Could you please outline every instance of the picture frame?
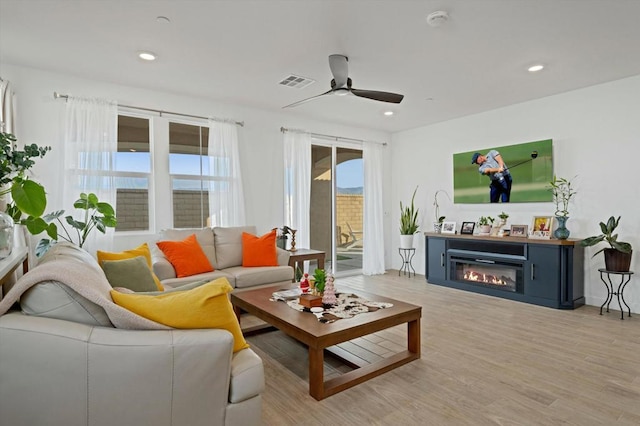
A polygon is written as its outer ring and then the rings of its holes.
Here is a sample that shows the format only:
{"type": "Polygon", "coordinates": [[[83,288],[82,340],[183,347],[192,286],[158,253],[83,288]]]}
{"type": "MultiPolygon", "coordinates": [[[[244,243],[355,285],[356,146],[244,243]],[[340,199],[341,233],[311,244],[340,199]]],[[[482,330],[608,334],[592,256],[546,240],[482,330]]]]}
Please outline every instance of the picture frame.
{"type": "Polygon", "coordinates": [[[456,232],[456,222],[452,222],[446,221],[442,223],[442,228],[441,233],[446,234],[455,234],[456,232]]]}
{"type": "Polygon", "coordinates": [[[462,234],[473,235],[475,227],[475,222],[463,222],[461,228],[460,233],[462,234]]]}
{"type": "Polygon", "coordinates": [[[553,226],[554,216],[534,216],[532,220],[530,238],[541,239],[550,239],[553,230],[553,226]]]}
{"type": "Polygon", "coordinates": [[[510,237],[514,237],[527,238],[528,236],[528,225],[511,225],[510,232],[510,237]]]}

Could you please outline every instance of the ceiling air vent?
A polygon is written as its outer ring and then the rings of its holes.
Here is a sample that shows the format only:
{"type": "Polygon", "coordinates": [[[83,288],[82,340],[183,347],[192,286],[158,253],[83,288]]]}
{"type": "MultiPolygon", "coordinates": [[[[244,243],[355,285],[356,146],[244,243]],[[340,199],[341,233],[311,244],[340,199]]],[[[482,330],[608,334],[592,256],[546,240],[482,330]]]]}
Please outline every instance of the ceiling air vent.
{"type": "Polygon", "coordinates": [[[315,80],[295,75],[292,74],[280,81],[279,84],[290,87],[300,89],[308,86],[316,82],[315,80]]]}

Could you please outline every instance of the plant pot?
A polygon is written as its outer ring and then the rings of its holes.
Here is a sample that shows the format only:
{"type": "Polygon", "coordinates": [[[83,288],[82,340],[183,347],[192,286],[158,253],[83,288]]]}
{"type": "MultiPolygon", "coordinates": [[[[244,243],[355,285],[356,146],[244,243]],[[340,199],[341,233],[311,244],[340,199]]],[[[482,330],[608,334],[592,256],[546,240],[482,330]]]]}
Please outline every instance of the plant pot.
{"type": "Polygon", "coordinates": [[[435,234],[436,233],[441,233],[442,227],[442,222],[434,222],[433,224],[435,234]]]}
{"type": "Polygon", "coordinates": [[[480,234],[489,235],[491,232],[491,225],[481,225],[480,224],[479,229],[480,234]]]}
{"type": "Polygon", "coordinates": [[[409,249],[413,248],[414,235],[412,234],[410,235],[400,235],[400,248],[405,249],[409,249]]]}
{"type": "Polygon", "coordinates": [[[628,253],[621,252],[615,249],[610,248],[606,248],[604,251],[605,263],[605,267],[607,271],[618,272],[628,272],[630,268],[632,252],[628,253]]]}

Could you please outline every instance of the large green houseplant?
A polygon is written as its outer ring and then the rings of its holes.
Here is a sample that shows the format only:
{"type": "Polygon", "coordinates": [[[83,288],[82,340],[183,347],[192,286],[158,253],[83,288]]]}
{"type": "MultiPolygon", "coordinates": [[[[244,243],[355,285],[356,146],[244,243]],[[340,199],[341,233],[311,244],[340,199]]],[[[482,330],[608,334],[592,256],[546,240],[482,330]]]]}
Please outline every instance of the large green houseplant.
{"type": "Polygon", "coordinates": [[[35,159],[44,157],[51,147],[40,147],[35,144],[25,145],[23,150],[17,149],[16,137],[11,133],[0,132],[0,198],[4,199],[6,204],[5,210],[17,224],[20,221],[23,213],[29,216],[38,217],[44,213],[46,206],[46,194],[43,186],[29,178],[26,173],[35,163],[35,159]],[[11,194],[11,202],[6,202],[7,194],[11,194]]]}
{"type": "Polygon", "coordinates": [[[400,248],[413,248],[413,236],[418,230],[418,209],[414,205],[415,196],[417,191],[417,186],[412,196],[410,205],[403,205],[402,201],[400,201],[400,208],[401,212],[400,219],[400,248]]]}
{"type": "Polygon", "coordinates": [[[629,271],[632,253],[632,247],[630,243],[618,241],[618,234],[614,232],[618,226],[621,216],[616,217],[612,216],[605,223],[600,221],[599,225],[602,233],[599,235],[586,238],[581,241],[581,246],[586,247],[593,246],[601,242],[605,241],[609,244],[610,248],[603,248],[594,253],[592,257],[594,257],[601,252],[604,252],[605,260],[605,268],[609,271],[625,272],[629,271]]]}

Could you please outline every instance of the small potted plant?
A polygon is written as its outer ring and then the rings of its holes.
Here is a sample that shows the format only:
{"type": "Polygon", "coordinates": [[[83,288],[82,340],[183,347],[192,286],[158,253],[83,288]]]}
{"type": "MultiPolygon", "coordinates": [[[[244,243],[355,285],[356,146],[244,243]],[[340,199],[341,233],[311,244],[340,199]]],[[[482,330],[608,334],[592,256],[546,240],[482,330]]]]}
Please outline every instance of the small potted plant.
{"type": "Polygon", "coordinates": [[[417,223],[418,210],[414,206],[414,201],[417,190],[417,186],[413,194],[410,205],[404,206],[401,200],[400,203],[401,212],[400,219],[400,248],[413,248],[413,237],[418,229],[418,221],[417,223]]]}
{"type": "Polygon", "coordinates": [[[558,239],[567,239],[571,233],[566,227],[566,222],[569,217],[568,209],[569,203],[576,192],[572,186],[572,180],[564,178],[558,178],[555,174],[553,180],[549,184],[549,189],[552,193],[553,197],[553,201],[556,205],[555,216],[558,222],[559,226],[554,232],[554,236],[558,239]]]}
{"type": "Polygon", "coordinates": [[[632,252],[632,247],[630,243],[618,241],[618,234],[614,234],[615,229],[617,228],[621,217],[616,218],[612,215],[606,223],[602,222],[599,224],[602,234],[595,236],[589,237],[581,241],[581,246],[586,247],[593,246],[605,240],[609,244],[610,248],[603,248],[596,252],[592,257],[594,257],[601,252],[604,252],[606,270],[617,272],[628,272],[630,267],[632,252]]]}
{"type": "Polygon", "coordinates": [[[496,219],[490,216],[481,216],[478,221],[479,228],[480,232],[480,234],[489,235],[491,232],[491,226],[494,222],[495,220],[496,219]]]}

